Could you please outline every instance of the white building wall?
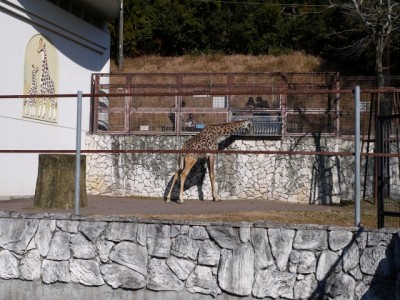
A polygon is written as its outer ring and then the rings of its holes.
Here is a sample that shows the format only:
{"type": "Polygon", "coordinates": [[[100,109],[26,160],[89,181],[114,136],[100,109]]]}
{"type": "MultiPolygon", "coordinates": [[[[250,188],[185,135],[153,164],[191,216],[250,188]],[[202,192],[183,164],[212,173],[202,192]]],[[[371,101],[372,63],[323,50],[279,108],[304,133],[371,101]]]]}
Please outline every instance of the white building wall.
{"type": "MultiPolygon", "coordinates": [[[[89,24],[45,0],[37,0],[15,1],[0,1],[0,35],[2,39],[0,50],[1,63],[0,80],[0,95],[23,95],[25,52],[27,45],[31,38],[38,34],[46,37],[52,42],[57,52],[59,68],[58,75],[58,94],[65,94],[76,93],[79,89],[84,93],[90,93],[91,73],[96,72],[109,72],[109,35],[106,30],[100,29],[89,24]]],[[[62,149],[71,150],[75,149],[76,137],[76,98],[58,98],[58,121],[55,123],[23,118],[23,98],[18,98],[0,99],[0,150],[23,150],[62,149]]],[[[38,154],[24,154],[0,153],[0,199],[33,195],[35,191],[38,163],[38,154]]],[[[82,125],[82,139],[89,128],[89,98],[83,98],[82,125]]]]}

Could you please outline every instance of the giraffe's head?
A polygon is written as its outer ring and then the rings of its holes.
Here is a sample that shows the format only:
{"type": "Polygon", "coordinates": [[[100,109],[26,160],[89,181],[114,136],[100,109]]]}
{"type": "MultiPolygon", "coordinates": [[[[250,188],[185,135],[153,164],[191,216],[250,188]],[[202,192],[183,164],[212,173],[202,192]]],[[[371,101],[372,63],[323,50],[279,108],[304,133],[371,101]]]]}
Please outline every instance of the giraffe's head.
{"type": "Polygon", "coordinates": [[[39,67],[32,64],[31,68],[32,66],[32,71],[35,73],[38,71],[39,67]]]}
{"type": "Polygon", "coordinates": [[[241,120],[243,121],[238,121],[238,125],[239,125],[237,128],[238,131],[243,131],[247,133],[251,130],[252,122],[249,120],[241,120]]]}
{"type": "Polygon", "coordinates": [[[45,45],[46,45],[42,37],[39,39],[39,43],[37,51],[39,53],[45,49],[45,45]]]}

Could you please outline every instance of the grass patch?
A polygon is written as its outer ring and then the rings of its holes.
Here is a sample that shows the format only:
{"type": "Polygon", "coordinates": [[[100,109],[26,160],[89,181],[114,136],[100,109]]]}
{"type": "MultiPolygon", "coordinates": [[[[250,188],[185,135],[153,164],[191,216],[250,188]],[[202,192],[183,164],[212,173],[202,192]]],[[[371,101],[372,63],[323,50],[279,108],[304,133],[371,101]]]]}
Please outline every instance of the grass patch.
{"type": "MultiPolygon", "coordinates": [[[[276,56],[272,55],[261,55],[257,56],[245,55],[225,55],[221,54],[197,55],[187,55],[175,57],[143,56],[132,58],[126,58],[122,72],[129,73],[143,72],[148,73],[153,72],[170,73],[189,72],[187,73],[200,72],[212,73],[215,72],[314,72],[320,70],[324,62],[321,58],[298,52],[293,53],[276,56]]],[[[118,72],[118,66],[115,61],[111,61],[111,72],[114,73],[118,72]]]]}
{"type": "MultiPolygon", "coordinates": [[[[239,212],[221,212],[209,214],[171,214],[165,215],[161,214],[153,215],[139,215],[140,218],[159,220],[172,220],[183,221],[187,220],[211,222],[225,221],[226,222],[249,222],[268,221],[283,224],[314,224],[332,226],[340,226],[351,227],[355,225],[354,210],[354,204],[350,202],[341,204],[341,209],[329,209],[325,211],[271,211],[265,212],[261,211],[239,212]]],[[[375,204],[363,200],[361,212],[361,226],[368,228],[377,228],[377,216],[375,204]]]]}

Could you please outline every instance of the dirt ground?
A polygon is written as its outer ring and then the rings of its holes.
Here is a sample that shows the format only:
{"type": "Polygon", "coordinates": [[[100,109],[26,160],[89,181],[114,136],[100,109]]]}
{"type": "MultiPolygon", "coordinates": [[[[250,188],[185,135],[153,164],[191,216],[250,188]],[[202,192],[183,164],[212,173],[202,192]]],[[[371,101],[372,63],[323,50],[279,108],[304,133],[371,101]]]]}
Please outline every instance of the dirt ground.
{"type": "MultiPolygon", "coordinates": [[[[218,202],[194,200],[186,200],[184,204],[173,203],[165,203],[163,199],[126,197],[94,196],[88,196],[88,206],[80,209],[80,214],[84,216],[104,215],[117,216],[134,216],[144,219],[182,220],[205,221],[227,221],[236,222],[245,221],[249,222],[264,221],[269,221],[281,223],[293,223],[350,226],[354,226],[354,205],[313,205],[264,200],[229,200],[218,202]]],[[[0,201],[0,211],[10,211],[24,213],[67,213],[74,214],[74,210],[50,209],[41,209],[34,207],[33,196],[32,198],[16,199],[5,201],[0,201]]],[[[362,211],[364,220],[363,225],[367,227],[375,227],[374,208],[368,207],[362,211]]]]}

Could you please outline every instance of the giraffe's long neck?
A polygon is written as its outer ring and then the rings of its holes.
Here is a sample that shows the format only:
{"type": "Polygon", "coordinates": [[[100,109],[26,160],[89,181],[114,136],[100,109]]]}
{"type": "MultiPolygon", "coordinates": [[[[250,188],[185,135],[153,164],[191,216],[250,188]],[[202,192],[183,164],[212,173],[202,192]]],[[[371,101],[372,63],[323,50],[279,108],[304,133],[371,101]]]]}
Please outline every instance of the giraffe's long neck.
{"type": "Polygon", "coordinates": [[[48,70],[48,66],[47,57],[46,48],[43,48],[42,53],[42,72],[41,76],[42,80],[46,80],[45,79],[48,75],[49,74],[48,70]]]}
{"type": "Polygon", "coordinates": [[[54,83],[50,76],[49,72],[47,56],[47,52],[45,47],[44,46],[42,50],[43,54],[42,59],[42,64],[41,83],[41,93],[46,94],[54,94],[54,83]]]}
{"type": "Polygon", "coordinates": [[[243,122],[237,122],[233,123],[228,123],[219,125],[215,128],[217,133],[220,135],[228,134],[233,132],[243,127],[243,122]]]}
{"type": "Polygon", "coordinates": [[[37,84],[36,75],[36,71],[38,70],[32,70],[32,86],[36,86],[37,84]]]}

